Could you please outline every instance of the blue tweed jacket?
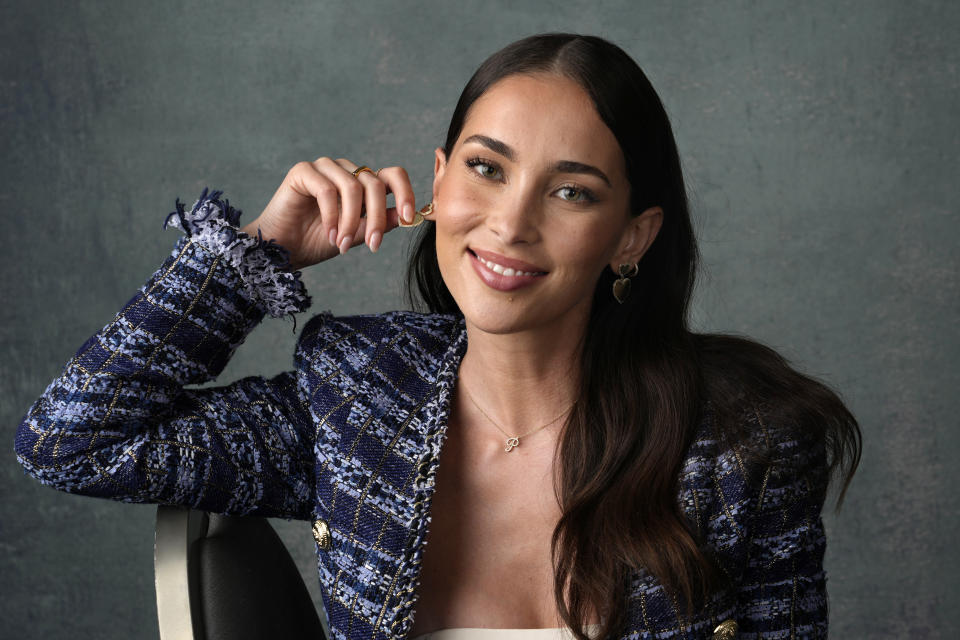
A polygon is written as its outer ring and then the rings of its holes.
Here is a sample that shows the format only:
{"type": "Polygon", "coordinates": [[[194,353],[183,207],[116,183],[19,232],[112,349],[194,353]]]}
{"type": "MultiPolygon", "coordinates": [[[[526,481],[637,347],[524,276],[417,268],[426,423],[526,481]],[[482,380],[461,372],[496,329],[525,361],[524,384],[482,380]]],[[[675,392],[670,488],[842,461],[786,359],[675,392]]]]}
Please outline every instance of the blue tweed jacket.
{"type": "MultiPolygon", "coordinates": [[[[335,640],[406,638],[412,625],[432,495],[453,391],[467,339],[461,318],[403,312],[339,318],[326,314],[314,316],[303,329],[295,349],[295,369],[272,378],[249,377],[221,387],[186,388],[215,379],[247,334],[268,314],[278,316],[304,309],[310,303],[297,274],[287,272],[283,248],[237,232],[238,211],[207,190],[189,211],[179,202],[167,222],[186,231],[169,258],[108,325],[86,342],[25,415],[16,435],[16,450],[23,468],[41,482],[69,492],[129,501],[176,504],[216,512],[312,520],[323,600],[335,640]]],[[[733,586],[710,600],[693,618],[643,569],[634,575],[624,639],[734,637],[713,632],[722,621],[735,620],[742,638],[825,638],[827,626],[821,491],[803,480],[799,470],[823,461],[756,415],[750,417],[752,431],[773,448],[774,460],[762,468],[746,463],[739,450],[719,445],[707,409],[679,480],[679,503],[707,542],[733,586]]]]}

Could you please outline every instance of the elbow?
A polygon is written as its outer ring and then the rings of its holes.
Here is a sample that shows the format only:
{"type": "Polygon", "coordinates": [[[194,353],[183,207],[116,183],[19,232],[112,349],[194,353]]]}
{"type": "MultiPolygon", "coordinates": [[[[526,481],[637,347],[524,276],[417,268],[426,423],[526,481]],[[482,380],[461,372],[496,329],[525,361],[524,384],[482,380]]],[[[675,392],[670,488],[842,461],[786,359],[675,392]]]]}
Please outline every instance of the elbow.
{"type": "Polygon", "coordinates": [[[94,426],[99,424],[88,419],[71,419],[71,414],[62,412],[46,412],[41,409],[32,409],[18,426],[14,446],[16,457],[26,473],[42,484],[67,493],[132,501],[143,501],[136,498],[136,488],[146,483],[143,471],[138,462],[147,437],[141,436],[119,439],[94,426]]]}
{"type": "Polygon", "coordinates": [[[49,439],[49,432],[45,433],[41,432],[37,429],[36,421],[28,415],[18,426],[15,437],[14,450],[18,461],[26,473],[45,484],[49,484],[49,471],[55,467],[49,464],[45,459],[49,454],[45,446],[45,441],[49,439]]]}
{"type": "Polygon", "coordinates": [[[65,490],[63,481],[66,476],[64,469],[72,468],[77,450],[69,438],[64,438],[65,431],[61,423],[62,416],[44,411],[42,398],[30,410],[19,424],[15,435],[14,450],[18,461],[27,474],[46,485],[65,490]]]}
{"type": "Polygon", "coordinates": [[[110,425],[105,419],[113,407],[103,399],[115,396],[118,381],[109,376],[82,377],[68,365],[66,372],[50,384],[43,393],[29,408],[16,429],[14,449],[18,461],[26,473],[45,485],[69,492],[76,492],[76,487],[85,483],[84,475],[90,473],[90,454],[109,445],[112,439],[105,436],[104,429],[110,425]]]}
{"type": "Polygon", "coordinates": [[[16,429],[14,445],[14,452],[21,465],[28,474],[35,476],[35,472],[42,442],[36,428],[33,407],[30,412],[25,416],[16,429]]]}

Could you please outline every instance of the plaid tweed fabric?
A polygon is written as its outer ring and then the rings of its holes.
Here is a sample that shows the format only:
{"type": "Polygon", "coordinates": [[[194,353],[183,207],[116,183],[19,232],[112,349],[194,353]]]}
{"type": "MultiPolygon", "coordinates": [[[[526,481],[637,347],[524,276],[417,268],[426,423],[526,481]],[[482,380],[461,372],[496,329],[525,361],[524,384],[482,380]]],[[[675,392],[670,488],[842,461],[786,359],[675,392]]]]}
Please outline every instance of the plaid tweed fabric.
{"type": "MultiPolygon", "coordinates": [[[[267,313],[278,316],[305,309],[309,302],[298,276],[284,271],[284,250],[235,231],[239,212],[207,191],[188,213],[179,202],[173,216],[186,233],[167,260],[109,324],[88,340],[28,411],[16,434],[16,451],[23,468],[41,482],[64,491],[127,501],[177,504],[219,513],[264,515],[326,522],[333,538],[328,548],[317,547],[318,571],[332,635],[337,640],[406,638],[412,625],[420,565],[430,518],[430,505],[460,360],[466,349],[465,325],[459,317],[401,312],[342,318],[320,313],[305,325],[295,348],[295,369],[272,378],[249,377],[226,386],[192,389],[185,387],[214,380],[235,350],[267,313]]],[[[810,449],[757,414],[748,418],[757,443],[773,453],[768,466],[746,465],[740,451],[721,445],[715,437],[709,405],[683,468],[678,499],[696,529],[701,532],[733,586],[706,603],[692,619],[647,571],[635,572],[630,600],[630,623],[621,638],[709,638],[721,620],[736,620],[741,638],[802,638],[826,636],[826,588],[822,564],[825,540],[820,514],[824,487],[808,485],[802,470],[823,467],[823,451],[810,449]]]]}

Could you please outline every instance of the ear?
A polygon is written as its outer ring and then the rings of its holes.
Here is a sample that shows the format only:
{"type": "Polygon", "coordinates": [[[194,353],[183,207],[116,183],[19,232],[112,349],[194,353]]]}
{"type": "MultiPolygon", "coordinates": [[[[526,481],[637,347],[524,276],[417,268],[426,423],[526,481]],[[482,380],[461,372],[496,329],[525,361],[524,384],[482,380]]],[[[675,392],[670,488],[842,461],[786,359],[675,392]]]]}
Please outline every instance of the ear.
{"type": "Polygon", "coordinates": [[[663,216],[663,211],[658,205],[647,209],[639,215],[630,218],[624,232],[619,245],[609,265],[614,273],[618,273],[619,265],[626,263],[638,263],[654,240],[661,227],[663,216]]]}
{"type": "Polygon", "coordinates": [[[447,159],[443,149],[440,147],[435,148],[435,155],[434,178],[432,192],[434,202],[436,199],[439,186],[445,171],[447,159]]]}

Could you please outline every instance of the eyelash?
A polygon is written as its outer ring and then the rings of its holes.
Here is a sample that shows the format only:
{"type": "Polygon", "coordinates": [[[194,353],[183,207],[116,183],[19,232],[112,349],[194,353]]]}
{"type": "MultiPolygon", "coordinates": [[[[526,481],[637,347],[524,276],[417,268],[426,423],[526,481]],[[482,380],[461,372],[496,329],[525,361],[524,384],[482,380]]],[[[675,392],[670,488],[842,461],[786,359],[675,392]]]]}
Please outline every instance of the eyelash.
{"type": "MultiPolygon", "coordinates": [[[[494,169],[502,173],[502,171],[498,165],[493,162],[480,157],[474,157],[465,161],[466,166],[472,169],[481,165],[485,165],[494,169]]],[[[482,175],[478,170],[473,172],[481,177],[489,179],[495,179],[482,175]]]]}
{"type": "MultiPolygon", "coordinates": [[[[572,189],[582,196],[580,200],[564,200],[573,204],[592,203],[597,201],[596,196],[590,190],[575,183],[569,183],[559,186],[557,191],[561,191],[567,189],[572,189]]],[[[466,166],[472,169],[481,165],[485,165],[501,173],[501,168],[495,162],[479,157],[474,157],[465,161],[466,166]]],[[[482,175],[479,171],[473,171],[480,177],[486,179],[495,179],[490,177],[482,175]]]]}

